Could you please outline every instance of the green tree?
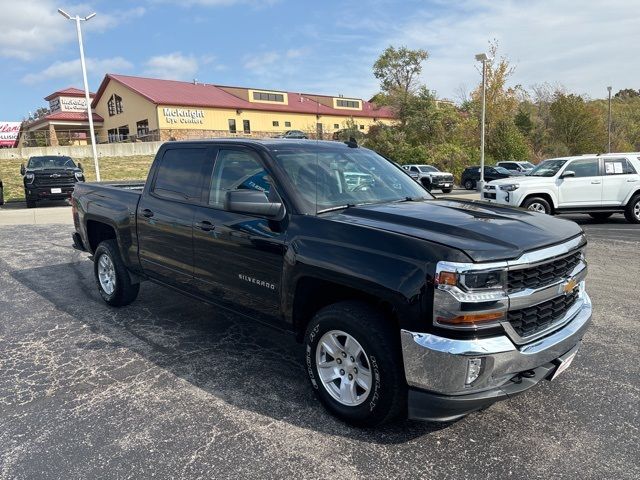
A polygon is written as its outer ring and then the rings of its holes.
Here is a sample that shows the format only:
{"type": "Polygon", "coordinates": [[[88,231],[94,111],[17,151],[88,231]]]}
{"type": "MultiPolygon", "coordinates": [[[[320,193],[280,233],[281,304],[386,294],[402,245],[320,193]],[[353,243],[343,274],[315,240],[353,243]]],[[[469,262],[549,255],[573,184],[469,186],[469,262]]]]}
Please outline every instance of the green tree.
{"type": "Polygon", "coordinates": [[[603,151],[606,140],[606,131],[604,122],[596,107],[587,104],[581,96],[572,94],[557,93],[550,107],[551,120],[551,137],[553,141],[565,145],[570,154],[578,154],[603,151]]]}
{"type": "Polygon", "coordinates": [[[496,160],[528,160],[529,156],[529,149],[525,137],[512,120],[506,118],[499,121],[492,130],[491,135],[488,139],[487,146],[488,153],[496,160]]]}
{"type": "Polygon", "coordinates": [[[388,95],[400,92],[406,94],[413,92],[418,86],[418,78],[422,70],[422,64],[428,57],[428,52],[422,49],[412,50],[405,47],[396,48],[392,46],[388,46],[376,61],[373,67],[373,72],[375,77],[380,80],[382,92],[388,95]]]}

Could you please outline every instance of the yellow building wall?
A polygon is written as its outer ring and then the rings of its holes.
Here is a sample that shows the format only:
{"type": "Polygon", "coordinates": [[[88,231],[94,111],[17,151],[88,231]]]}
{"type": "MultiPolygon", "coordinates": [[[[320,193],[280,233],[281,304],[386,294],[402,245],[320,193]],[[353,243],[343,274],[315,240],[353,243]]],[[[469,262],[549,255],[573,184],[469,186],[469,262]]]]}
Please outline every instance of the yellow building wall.
{"type": "MultiPolygon", "coordinates": [[[[243,120],[249,120],[251,132],[279,133],[292,129],[315,132],[317,123],[322,123],[324,133],[330,133],[345,128],[350,117],[322,115],[318,118],[312,114],[243,110],[239,113],[234,109],[200,108],[194,107],[166,106],[158,106],[159,129],[186,130],[217,130],[228,131],[228,119],[236,119],[236,129],[239,134],[243,133],[243,120]],[[278,126],[273,125],[274,120],[278,122],[278,126]],[[290,122],[291,126],[285,126],[286,122],[290,122]]],[[[354,122],[359,126],[364,125],[363,132],[368,131],[369,127],[379,121],[386,124],[390,124],[392,120],[357,117],[353,117],[354,122]]]]}
{"type": "Polygon", "coordinates": [[[94,112],[100,115],[104,120],[103,126],[97,130],[98,142],[105,142],[107,139],[107,134],[108,130],[128,125],[130,135],[136,135],[137,131],[137,122],[147,119],[150,131],[157,130],[158,126],[156,106],[150,101],[126,87],[115,81],[110,81],[94,110],[94,112]],[[108,101],[114,93],[122,98],[123,112],[109,117],[108,108],[108,101]]]}

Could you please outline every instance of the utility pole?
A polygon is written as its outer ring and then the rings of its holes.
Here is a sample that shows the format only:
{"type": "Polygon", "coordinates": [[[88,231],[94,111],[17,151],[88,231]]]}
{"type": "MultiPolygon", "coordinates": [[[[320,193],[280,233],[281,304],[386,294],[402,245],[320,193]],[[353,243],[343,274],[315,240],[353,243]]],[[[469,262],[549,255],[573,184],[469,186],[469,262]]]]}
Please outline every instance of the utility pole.
{"type": "Polygon", "coordinates": [[[486,98],[486,63],[490,58],[484,53],[480,53],[475,56],[476,60],[482,63],[482,102],[481,125],[481,142],[480,175],[477,187],[481,194],[484,186],[484,182],[485,146],[485,132],[486,98]]]}
{"type": "Polygon", "coordinates": [[[612,152],[611,151],[611,112],[612,114],[611,107],[611,94],[612,88],[613,87],[609,86],[607,87],[608,93],[608,153],[612,152]]]}
{"type": "Polygon", "coordinates": [[[96,13],[92,13],[84,18],[77,15],[73,17],[60,8],[58,12],[64,17],[69,20],[75,21],[79,45],[81,66],[82,70],[88,119],[89,123],[92,150],[97,181],[101,181],[95,134],[91,104],[90,94],[88,84],[86,66],[85,60],[81,27],[80,21],[87,21],[96,16],[96,13]]]}

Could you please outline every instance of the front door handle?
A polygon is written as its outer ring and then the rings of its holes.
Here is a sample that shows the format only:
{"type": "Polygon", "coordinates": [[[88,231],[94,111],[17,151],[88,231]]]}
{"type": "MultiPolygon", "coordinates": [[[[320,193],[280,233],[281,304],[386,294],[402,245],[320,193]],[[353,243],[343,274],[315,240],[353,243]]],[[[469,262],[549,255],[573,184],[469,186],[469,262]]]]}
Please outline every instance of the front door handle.
{"type": "Polygon", "coordinates": [[[211,231],[215,229],[215,227],[211,222],[204,220],[206,221],[202,221],[195,224],[196,228],[206,232],[211,231]]]}
{"type": "Polygon", "coordinates": [[[592,181],[591,184],[601,184],[601,181],[592,181]]]}
{"type": "Polygon", "coordinates": [[[628,179],[627,182],[632,183],[634,183],[638,181],[637,179],[628,179]]]}
{"type": "Polygon", "coordinates": [[[152,211],[148,209],[145,209],[141,212],[144,217],[149,218],[153,217],[154,215],[153,211],[152,211]]]}

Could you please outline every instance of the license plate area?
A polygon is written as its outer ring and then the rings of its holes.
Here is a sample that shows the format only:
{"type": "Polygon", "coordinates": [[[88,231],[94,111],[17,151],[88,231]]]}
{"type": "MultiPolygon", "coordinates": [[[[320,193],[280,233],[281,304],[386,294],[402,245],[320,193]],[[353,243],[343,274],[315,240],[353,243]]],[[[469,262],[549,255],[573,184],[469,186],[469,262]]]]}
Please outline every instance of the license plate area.
{"type": "Polygon", "coordinates": [[[562,357],[558,358],[555,362],[557,366],[549,378],[550,382],[554,380],[565,371],[569,368],[577,353],[577,348],[576,348],[566,354],[562,357]]]}
{"type": "Polygon", "coordinates": [[[54,194],[58,194],[62,193],[62,189],[60,188],[51,188],[51,193],[54,194]]]}

